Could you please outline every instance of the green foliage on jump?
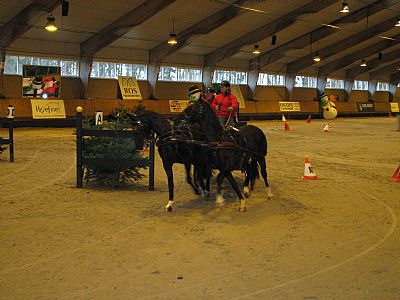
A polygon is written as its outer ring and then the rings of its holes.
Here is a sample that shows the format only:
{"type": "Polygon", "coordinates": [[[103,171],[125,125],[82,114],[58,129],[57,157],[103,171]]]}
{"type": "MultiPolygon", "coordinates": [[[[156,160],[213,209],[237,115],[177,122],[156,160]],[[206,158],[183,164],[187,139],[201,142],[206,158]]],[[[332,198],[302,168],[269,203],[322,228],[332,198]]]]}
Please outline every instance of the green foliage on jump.
{"type": "MultiPolygon", "coordinates": [[[[141,179],[145,176],[140,171],[147,168],[149,164],[149,158],[143,156],[141,152],[144,142],[139,137],[131,138],[121,137],[96,136],[84,139],[83,155],[85,163],[84,179],[88,182],[92,180],[102,185],[109,185],[115,187],[128,184],[141,179]]],[[[111,116],[100,125],[94,125],[94,118],[85,118],[83,125],[84,129],[109,130],[132,130],[132,122],[128,115],[129,111],[125,109],[116,109],[111,116]]]]}

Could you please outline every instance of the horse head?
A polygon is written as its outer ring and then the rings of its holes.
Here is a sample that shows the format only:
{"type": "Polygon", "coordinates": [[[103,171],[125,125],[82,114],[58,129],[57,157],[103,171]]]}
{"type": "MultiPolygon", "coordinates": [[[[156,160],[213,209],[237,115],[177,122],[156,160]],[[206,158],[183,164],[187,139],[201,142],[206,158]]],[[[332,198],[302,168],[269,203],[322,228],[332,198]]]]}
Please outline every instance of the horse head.
{"type": "Polygon", "coordinates": [[[197,101],[190,103],[186,109],[184,110],[182,114],[183,114],[184,118],[191,122],[199,122],[204,119],[207,113],[208,108],[211,112],[211,108],[208,103],[201,99],[197,101]]]}

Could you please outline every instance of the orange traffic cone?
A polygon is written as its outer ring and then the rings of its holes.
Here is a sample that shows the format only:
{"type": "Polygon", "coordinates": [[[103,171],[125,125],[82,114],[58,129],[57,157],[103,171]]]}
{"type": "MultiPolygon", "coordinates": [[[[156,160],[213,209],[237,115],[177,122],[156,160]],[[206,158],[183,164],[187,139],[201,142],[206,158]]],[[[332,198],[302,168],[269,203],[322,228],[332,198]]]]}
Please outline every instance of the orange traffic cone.
{"type": "Polygon", "coordinates": [[[314,171],[308,158],[308,156],[305,156],[304,161],[305,164],[304,169],[304,173],[303,180],[316,180],[318,179],[316,173],[314,171]]]}
{"type": "Polygon", "coordinates": [[[290,129],[287,121],[285,121],[284,130],[286,131],[290,131],[290,129]]]}
{"type": "Polygon", "coordinates": [[[286,119],[284,115],[282,113],[282,122],[286,122],[286,119]]]}
{"type": "Polygon", "coordinates": [[[389,118],[393,117],[392,116],[391,112],[389,112],[388,115],[389,118]]]}
{"type": "Polygon", "coordinates": [[[309,115],[307,119],[306,123],[311,123],[311,115],[309,115]]]}
{"type": "Polygon", "coordinates": [[[323,132],[329,132],[329,124],[330,123],[326,124],[323,130],[323,132]]]}
{"type": "Polygon", "coordinates": [[[396,182],[400,182],[400,163],[399,165],[395,171],[392,176],[391,181],[396,182]]]}

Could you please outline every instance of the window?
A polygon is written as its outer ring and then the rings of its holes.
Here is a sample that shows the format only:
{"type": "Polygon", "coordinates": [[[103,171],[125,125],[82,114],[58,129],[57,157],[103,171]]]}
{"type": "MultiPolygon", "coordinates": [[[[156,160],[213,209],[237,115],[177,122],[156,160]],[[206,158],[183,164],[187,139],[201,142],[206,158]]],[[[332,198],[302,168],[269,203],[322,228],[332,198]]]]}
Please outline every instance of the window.
{"type": "Polygon", "coordinates": [[[31,65],[54,66],[61,66],[61,76],[72,76],[76,77],[79,76],[78,61],[70,60],[63,60],[44,58],[35,57],[15,56],[6,55],[5,66],[5,74],[9,74],[22,75],[22,65],[31,65]]]}
{"type": "Polygon", "coordinates": [[[329,78],[327,78],[326,86],[324,86],[328,89],[344,89],[344,80],[329,78]]]}
{"type": "Polygon", "coordinates": [[[224,70],[215,70],[214,73],[213,82],[215,83],[219,83],[224,80],[228,80],[231,84],[247,84],[247,72],[234,71],[224,70]]]}
{"type": "Polygon", "coordinates": [[[131,76],[135,77],[140,80],[147,80],[147,69],[146,65],[127,64],[121,63],[107,62],[103,62],[93,61],[91,73],[91,77],[96,78],[100,78],[115,79],[119,76],[131,76]]]}
{"type": "Polygon", "coordinates": [[[284,86],[285,84],[285,78],[283,75],[275,74],[259,73],[257,84],[257,85],[272,86],[284,86]]]}
{"type": "Polygon", "coordinates": [[[355,80],[353,84],[352,90],[353,89],[354,90],[368,90],[368,81],[355,80]]]}
{"type": "Polygon", "coordinates": [[[382,82],[378,82],[377,85],[377,91],[389,91],[389,84],[387,83],[382,82]]]}
{"type": "Polygon", "coordinates": [[[160,81],[168,81],[189,82],[202,82],[202,70],[200,69],[182,68],[170,66],[161,66],[160,69],[159,73],[158,78],[160,81]]]}
{"type": "Polygon", "coordinates": [[[313,88],[316,88],[317,86],[317,79],[316,77],[302,76],[296,76],[295,81],[295,87],[313,88]]]}

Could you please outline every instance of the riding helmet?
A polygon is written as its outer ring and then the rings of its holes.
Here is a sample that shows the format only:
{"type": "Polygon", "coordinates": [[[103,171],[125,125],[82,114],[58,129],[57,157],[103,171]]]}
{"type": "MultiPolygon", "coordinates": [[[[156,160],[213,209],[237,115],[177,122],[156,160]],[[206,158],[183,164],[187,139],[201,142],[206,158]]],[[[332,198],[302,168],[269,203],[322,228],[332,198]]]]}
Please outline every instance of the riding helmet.
{"type": "Polygon", "coordinates": [[[220,85],[221,87],[225,87],[229,88],[230,86],[230,82],[226,80],[222,80],[224,81],[221,81],[220,85]]]}
{"type": "Polygon", "coordinates": [[[189,88],[189,92],[188,94],[189,96],[196,93],[201,92],[202,92],[198,86],[196,85],[194,85],[189,88]]]}

